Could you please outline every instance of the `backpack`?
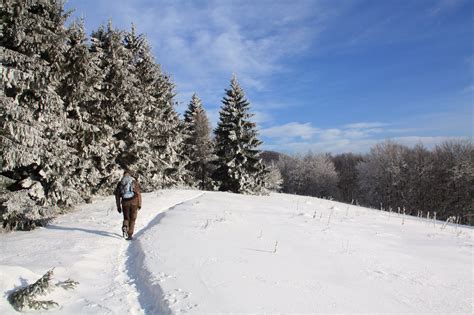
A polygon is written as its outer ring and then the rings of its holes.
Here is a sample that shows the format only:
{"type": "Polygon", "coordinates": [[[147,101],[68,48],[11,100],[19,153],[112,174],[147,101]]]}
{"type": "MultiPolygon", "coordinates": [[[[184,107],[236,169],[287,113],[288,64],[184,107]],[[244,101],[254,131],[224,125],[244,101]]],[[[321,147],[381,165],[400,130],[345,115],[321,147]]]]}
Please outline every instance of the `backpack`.
{"type": "Polygon", "coordinates": [[[120,184],[120,193],[123,199],[130,199],[134,197],[135,196],[135,192],[133,190],[133,178],[130,176],[124,176],[121,181],[120,184]]]}

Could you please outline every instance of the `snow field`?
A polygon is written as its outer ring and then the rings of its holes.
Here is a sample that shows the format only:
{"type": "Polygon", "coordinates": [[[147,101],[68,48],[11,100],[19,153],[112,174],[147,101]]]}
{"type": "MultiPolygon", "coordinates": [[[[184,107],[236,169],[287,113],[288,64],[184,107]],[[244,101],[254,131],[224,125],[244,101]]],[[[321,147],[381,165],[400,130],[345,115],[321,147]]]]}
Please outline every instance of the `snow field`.
{"type": "Polygon", "coordinates": [[[75,314],[260,313],[473,313],[472,228],[450,224],[444,227],[442,223],[309,197],[280,194],[265,196],[247,196],[227,193],[184,190],[165,190],[143,195],[143,208],[139,213],[134,241],[128,242],[121,237],[121,216],[116,212],[114,199],[109,197],[78,207],[76,211],[57,218],[50,226],[29,232],[17,232],[0,235],[0,288],[3,294],[0,305],[0,314],[16,314],[5,298],[12,289],[35,281],[54,266],[57,280],[72,278],[80,283],[75,291],[56,290],[42,299],[53,299],[61,305],[59,309],[47,313],[75,314]]]}
{"type": "Polygon", "coordinates": [[[207,192],[203,196],[175,207],[164,216],[159,224],[144,232],[142,240],[146,267],[156,278],[165,294],[164,298],[173,313],[319,313],[323,312],[352,313],[472,313],[472,270],[472,229],[451,225],[441,230],[442,223],[430,221],[314,198],[281,194],[259,197],[207,192]]]}

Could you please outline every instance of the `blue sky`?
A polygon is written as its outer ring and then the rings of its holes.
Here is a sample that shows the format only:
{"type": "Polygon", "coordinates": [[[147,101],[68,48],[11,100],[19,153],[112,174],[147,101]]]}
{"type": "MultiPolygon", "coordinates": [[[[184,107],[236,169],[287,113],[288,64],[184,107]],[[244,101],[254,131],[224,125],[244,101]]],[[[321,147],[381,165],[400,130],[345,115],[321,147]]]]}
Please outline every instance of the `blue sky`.
{"type": "Polygon", "coordinates": [[[378,0],[370,1],[348,0],[309,1],[293,0],[214,1],[92,0],[68,0],[66,9],[75,9],[73,17],[84,17],[88,34],[110,18],[115,26],[129,30],[132,21],[150,42],[157,61],[175,80],[180,113],[185,108],[194,91],[202,100],[211,121],[215,124],[223,95],[234,72],[251,103],[264,145],[261,148],[287,152],[367,152],[373,144],[388,138],[410,146],[420,142],[429,147],[449,138],[473,138],[474,76],[474,0],[378,0]]]}

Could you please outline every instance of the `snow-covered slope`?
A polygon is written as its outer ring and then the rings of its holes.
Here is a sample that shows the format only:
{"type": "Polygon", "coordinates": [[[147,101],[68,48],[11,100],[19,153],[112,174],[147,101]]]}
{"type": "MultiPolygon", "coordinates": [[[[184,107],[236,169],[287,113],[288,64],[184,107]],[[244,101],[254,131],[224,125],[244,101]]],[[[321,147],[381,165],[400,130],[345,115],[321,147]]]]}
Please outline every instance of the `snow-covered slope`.
{"type": "Polygon", "coordinates": [[[397,313],[473,313],[473,230],[467,227],[442,226],[442,222],[427,221],[310,197],[276,194],[261,197],[212,192],[167,190],[144,195],[144,207],[138,216],[136,239],[129,243],[120,237],[121,216],[115,211],[113,198],[107,198],[78,208],[75,212],[58,218],[51,226],[33,231],[0,235],[0,289],[3,295],[0,305],[0,314],[16,313],[6,300],[7,293],[15,287],[33,282],[53,266],[58,280],[70,278],[81,282],[75,291],[56,290],[48,296],[61,304],[61,309],[51,312],[116,314],[135,313],[238,313],[300,312],[311,313],[326,312],[353,313],[358,312],[397,313]]]}

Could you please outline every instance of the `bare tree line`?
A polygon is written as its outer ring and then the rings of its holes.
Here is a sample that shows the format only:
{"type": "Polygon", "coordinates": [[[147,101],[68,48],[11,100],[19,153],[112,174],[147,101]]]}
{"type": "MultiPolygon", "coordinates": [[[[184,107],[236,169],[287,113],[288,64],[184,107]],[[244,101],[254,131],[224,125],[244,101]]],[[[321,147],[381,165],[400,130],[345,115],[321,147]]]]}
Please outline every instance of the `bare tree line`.
{"type": "Polygon", "coordinates": [[[388,140],[373,146],[369,153],[363,155],[348,153],[334,155],[309,153],[305,155],[281,156],[277,164],[283,179],[283,192],[327,198],[349,203],[355,203],[365,206],[390,211],[405,209],[406,214],[417,215],[421,213],[436,212],[437,218],[444,220],[452,216],[460,217],[460,221],[465,224],[474,224],[473,210],[474,164],[473,166],[474,144],[468,140],[445,141],[430,150],[420,144],[411,148],[388,140]]]}

